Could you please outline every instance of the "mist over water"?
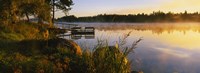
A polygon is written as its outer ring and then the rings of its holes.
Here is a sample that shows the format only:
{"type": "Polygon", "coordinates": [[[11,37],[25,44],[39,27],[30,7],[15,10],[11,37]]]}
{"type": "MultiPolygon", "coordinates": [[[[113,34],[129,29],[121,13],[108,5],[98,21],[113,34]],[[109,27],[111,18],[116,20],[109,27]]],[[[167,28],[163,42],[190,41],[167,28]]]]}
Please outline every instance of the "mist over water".
{"type": "MultiPolygon", "coordinates": [[[[75,23],[73,24],[78,24],[80,26],[94,27],[96,28],[94,38],[89,38],[82,37],[78,39],[73,39],[83,48],[87,48],[92,50],[93,48],[97,43],[97,39],[106,40],[108,41],[109,45],[113,45],[122,37],[129,32],[131,32],[130,36],[126,39],[127,43],[126,42],[125,46],[131,46],[132,43],[136,40],[142,37],[143,40],[138,44],[136,50],[135,48],[134,53],[132,53],[128,56],[131,61],[132,59],[132,69],[135,70],[141,70],[145,73],[171,73],[175,72],[180,73],[200,73],[200,60],[199,62],[200,56],[200,47],[199,43],[200,39],[200,23],[75,23]]],[[[64,38],[68,38],[70,37],[66,37],[64,38]]]]}

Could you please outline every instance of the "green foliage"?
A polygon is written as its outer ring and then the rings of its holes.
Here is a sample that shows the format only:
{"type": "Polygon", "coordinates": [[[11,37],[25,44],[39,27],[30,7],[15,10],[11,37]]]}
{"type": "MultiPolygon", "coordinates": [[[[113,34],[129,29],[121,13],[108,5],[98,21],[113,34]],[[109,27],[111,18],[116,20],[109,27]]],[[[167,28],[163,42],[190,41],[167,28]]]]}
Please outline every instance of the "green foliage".
{"type": "Polygon", "coordinates": [[[0,28],[2,28],[0,32],[1,33],[0,35],[0,39],[5,40],[14,40],[18,41],[26,39],[44,39],[43,33],[46,31],[49,26],[45,24],[44,25],[40,25],[35,23],[23,22],[19,22],[21,23],[16,23],[18,24],[7,26],[9,25],[1,25],[0,28]]]}
{"type": "Polygon", "coordinates": [[[19,34],[11,33],[7,33],[1,32],[0,35],[1,33],[0,38],[6,40],[6,39],[13,40],[20,40],[24,39],[24,36],[19,34]]]}
{"type": "MultiPolygon", "coordinates": [[[[48,47],[48,40],[43,36],[46,31],[48,30],[49,26],[45,24],[41,25],[39,24],[22,21],[23,17],[26,16],[28,20],[30,15],[37,17],[40,23],[41,22],[46,21],[50,23],[51,13],[51,9],[52,7],[49,0],[0,0],[0,30],[1,28],[0,35],[0,73],[56,73],[71,72],[75,72],[79,67],[79,65],[75,66],[73,65],[79,64],[80,60],[80,56],[75,54],[75,55],[69,52],[72,51],[65,48],[55,47],[48,47]]],[[[70,5],[72,4],[72,0],[56,0],[57,7],[62,10],[68,10],[70,5]]],[[[69,47],[72,48],[74,47],[69,47]]],[[[79,72],[81,71],[76,71],[79,72]]]]}
{"type": "Polygon", "coordinates": [[[113,47],[104,47],[100,48],[97,48],[96,52],[95,50],[93,57],[94,55],[94,62],[96,70],[97,73],[103,73],[101,72],[108,73],[129,73],[130,71],[130,66],[128,62],[127,63],[127,59],[123,53],[119,51],[119,48],[113,47]]]}
{"type": "Polygon", "coordinates": [[[47,0],[51,5],[56,7],[56,9],[59,9],[64,11],[64,13],[65,13],[71,9],[70,6],[73,5],[73,1],[71,0],[52,0],[55,2],[51,2],[51,0],[47,0]]]}
{"type": "Polygon", "coordinates": [[[5,0],[7,1],[3,0],[0,0],[0,23],[3,24],[8,24],[6,25],[16,23],[18,22],[26,16],[28,21],[29,21],[29,16],[31,15],[36,17],[37,19],[38,17],[38,22],[41,23],[44,21],[50,22],[49,23],[49,24],[53,23],[51,21],[51,11],[54,13],[53,14],[53,20],[54,18],[54,14],[56,10],[54,8],[55,5],[56,9],[63,10],[63,12],[67,13],[71,8],[70,7],[73,3],[73,1],[71,0],[52,0],[54,1],[50,0],[5,0]],[[53,12],[52,10],[50,9],[53,9],[53,12]]]}
{"type": "Polygon", "coordinates": [[[0,21],[1,19],[3,24],[9,24],[16,23],[21,19],[19,18],[23,18],[25,15],[29,20],[29,15],[31,15],[36,16],[39,20],[41,23],[44,19],[44,21],[48,21],[49,22],[51,18],[51,7],[48,3],[47,4],[45,0],[5,0],[7,1],[3,0],[0,0],[0,14],[1,12],[0,18],[1,16],[0,21]]]}

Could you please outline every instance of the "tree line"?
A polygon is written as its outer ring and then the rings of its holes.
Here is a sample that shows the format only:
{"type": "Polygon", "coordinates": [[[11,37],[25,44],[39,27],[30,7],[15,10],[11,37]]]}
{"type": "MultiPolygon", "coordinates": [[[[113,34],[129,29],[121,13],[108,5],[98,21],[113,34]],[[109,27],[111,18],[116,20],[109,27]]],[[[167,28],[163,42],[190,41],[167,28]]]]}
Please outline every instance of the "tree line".
{"type": "Polygon", "coordinates": [[[0,22],[3,24],[11,24],[19,22],[19,21],[25,19],[26,17],[27,21],[29,21],[29,17],[32,16],[36,18],[38,18],[38,22],[41,23],[44,21],[51,23],[53,22],[55,14],[54,14],[56,10],[63,10],[65,12],[69,10],[71,5],[73,5],[73,1],[71,0],[0,0],[0,22]]]}
{"type": "Polygon", "coordinates": [[[141,13],[137,14],[122,15],[112,14],[102,14],[94,16],[86,17],[77,17],[73,15],[67,16],[62,17],[57,19],[57,21],[74,22],[200,22],[200,13],[196,12],[192,13],[189,13],[186,11],[182,13],[174,13],[170,12],[166,13],[160,11],[156,11],[158,12],[155,12],[148,14],[141,13]]]}

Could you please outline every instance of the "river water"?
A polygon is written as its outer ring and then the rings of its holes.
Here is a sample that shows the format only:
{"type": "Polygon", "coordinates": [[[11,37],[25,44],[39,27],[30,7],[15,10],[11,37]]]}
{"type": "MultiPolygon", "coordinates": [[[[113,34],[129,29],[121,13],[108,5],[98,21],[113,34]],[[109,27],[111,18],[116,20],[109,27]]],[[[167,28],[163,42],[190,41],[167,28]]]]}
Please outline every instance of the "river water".
{"type": "Polygon", "coordinates": [[[73,24],[77,24],[80,26],[95,27],[95,34],[93,35],[80,35],[77,37],[70,37],[66,36],[65,38],[71,38],[80,45],[81,45],[82,48],[93,49],[96,44],[97,46],[97,41],[98,39],[107,41],[109,45],[114,45],[125,35],[129,33],[130,31],[130,35],[126,38],[126,42],[125,46],[126,46],[130,47],[134,41],[142,37],[142,41],[138,43],[137,48],[133,50],[135,52],[130,54],[129,54],[128,58],[132,61],[132,69],[135,70],[140,70],[144,72],[145,73],[200,73],[200,23],[75,23],[73,24]]]}

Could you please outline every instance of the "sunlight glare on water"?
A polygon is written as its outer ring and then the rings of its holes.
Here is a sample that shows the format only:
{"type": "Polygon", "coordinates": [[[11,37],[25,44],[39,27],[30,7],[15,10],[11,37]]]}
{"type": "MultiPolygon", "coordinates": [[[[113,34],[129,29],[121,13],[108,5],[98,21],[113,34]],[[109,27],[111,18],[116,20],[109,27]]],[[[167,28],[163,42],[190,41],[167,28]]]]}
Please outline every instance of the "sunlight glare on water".
{"type": "Polygon", "coordinates": [[[131,46],[132,43],[136,40],[142,37],[143,40],[138,44],[136,50],[135,48],[134,53],[129,55],[129,60],[133,60],[132,69],[135,70],[141,70],[145,73],[171,73],[175,72],[182,73],[200,73],[200,60],[199,62],[200,56],[200,23],[76,23],[82,26],[89,26],[94,27],[96,28],[95,33],[94,39],[87,39],[83,38],[74,40],[79,44],[84,43],[88,43],[88,48],[89,46],[92,50],[97,43],[97,39],[107,40],[109,44],[110,45],[114,45],[116,41],[119,41],[119,38],[123,36],[125,34],[129,32],[131,32],[130,36],[126,39],[126,46],[131,46]]]}

